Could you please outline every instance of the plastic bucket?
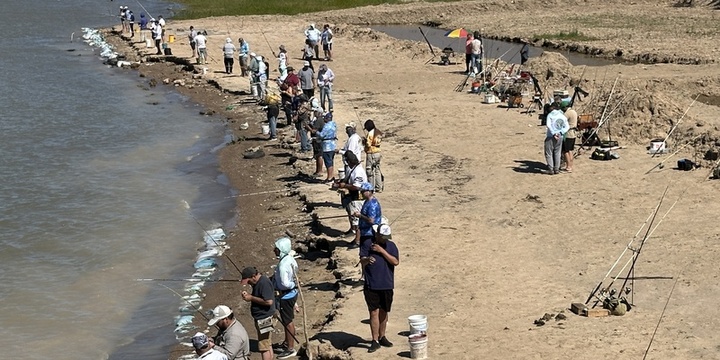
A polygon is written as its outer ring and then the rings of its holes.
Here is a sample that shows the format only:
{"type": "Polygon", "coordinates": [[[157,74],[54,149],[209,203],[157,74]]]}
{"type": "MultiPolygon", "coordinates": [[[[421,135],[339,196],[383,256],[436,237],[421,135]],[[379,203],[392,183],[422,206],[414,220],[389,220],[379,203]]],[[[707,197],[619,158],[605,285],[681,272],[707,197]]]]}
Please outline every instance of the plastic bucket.
{"type": "Polygon", "coordinates": [[[409,335],[410,357],[412,359],[427,359],[427,349],[428,335],[424,334],[409,335]]]}
{"type": "Polygon", "coordinates": [[[346,173],[345,175],[345,170],[343,169],[339,169],[338,172],[338,179],[345,179],[346,173]]]}
{"type": "Polygon", "coordinates": [[[413,315],[408,317],[409,329],[411,335],[416,334],[423,334],[427,332],[428,325],[427,322],[427,316],[423,315],[413,315]]]}
{"type": "Polygon", "coordinates": [[[262,130],[262,134],[264,135],[268,135],[270,132],[270,126],[268,125],[262,124],[264,125],[261,125],[262,130]]]}
{"type": "Polygon", "coordinates": [[[168,42],[173,43],[175,40],[175,35],[169,35],[168,38],[168,42]]]}

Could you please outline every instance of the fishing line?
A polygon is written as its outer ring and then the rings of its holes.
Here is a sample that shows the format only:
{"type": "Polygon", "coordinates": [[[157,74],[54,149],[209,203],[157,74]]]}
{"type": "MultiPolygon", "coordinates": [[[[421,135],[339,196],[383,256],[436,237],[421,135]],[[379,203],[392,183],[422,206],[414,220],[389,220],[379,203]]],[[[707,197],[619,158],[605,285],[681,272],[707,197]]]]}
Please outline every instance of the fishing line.
{"type": "MultiPolygon", "coordinates": [[[[202,225],[192,213],[191,214],[189,203],[188,205],[187,201],[183,200],[183,202],[188,214],[198,225],[213,242],[217,247],[222,248],[222,247],[209,233],[202,225]]],[[[233,260],[224,252],[222,253],[236,269],[240,274],[242,273],[241,269],[237,266],[233,260]]]]}
{"type": "Polygon", "coordinates": [[[191,302],[184,297],[176,291],[169,287],[161,283],[159,283],[159,285],[164,287],[172,292],[179,297],[184,301],[187,303],[204,318],[208,321],[210,321],[210,319],[197,307],[191,302]]]}

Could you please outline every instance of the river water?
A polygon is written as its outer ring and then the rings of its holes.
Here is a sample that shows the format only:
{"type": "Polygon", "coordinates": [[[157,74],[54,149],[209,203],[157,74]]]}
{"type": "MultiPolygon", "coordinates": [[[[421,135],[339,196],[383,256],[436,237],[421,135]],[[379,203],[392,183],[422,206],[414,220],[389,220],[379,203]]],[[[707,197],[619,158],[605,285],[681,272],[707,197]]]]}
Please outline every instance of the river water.
{"type": "MultiPolygon", "coordinates": [[[[213,149],[224,142],[225,130],[221,124],[198,114],[200,108],[175,92],[159,87],[143,91],[146,80],[133,71],[104,66],[94,50],[79,40],[82,27],[102,27],[117,24],[118,1],[96,0],[27,0],[9,2],[0,13],[4,33],[0,40],[0,94],[0,165],[0,264],[0,322],[2,329],[0,340],[4,359],[165,359],[171,346],[176,343],[175,320],[181,301],[174,293],[152,282],[139,283],[133,279],[187,277],[194,273],[193,263],[205,233],[184,207],[187,200],[193,215],[205,226],[230,220],[233,204],[223,176],[218,171],[213,149]]],[[[161,15],[168,4],[142,2],[148,10],[161,15]]],[[[139,19],[141,10],[136,2],[129,4],[139,19]]]]}

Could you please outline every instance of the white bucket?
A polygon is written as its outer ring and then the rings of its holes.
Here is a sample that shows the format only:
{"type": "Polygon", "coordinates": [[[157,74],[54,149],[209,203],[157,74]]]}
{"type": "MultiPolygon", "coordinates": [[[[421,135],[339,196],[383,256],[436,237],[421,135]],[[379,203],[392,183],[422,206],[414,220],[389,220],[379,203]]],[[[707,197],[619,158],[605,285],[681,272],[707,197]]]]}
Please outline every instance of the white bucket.
{"type": "Polygon", "coordinates": [[[264,125],[261,125],[262,130],[262,134],[264,135],[268,135],[270,132],[270,126],[268,125],[262,124],[264,125]]]}
{"type": "Polygon", "coordinates": [[[416,334],[414,335],[410,335],[409,339],[410,353],[410,359],[427,359],[427,348],[428,336],[425,334],[416,334]]]}
{"type": "Polygon", "coordinates": [[[409,330],[411,335],[416,334],[423,334],[427,333],[428,326],[427,321],[427,316],[423,315],[413,315],[408,318],[409,326],[409,330]]]}
{"type": "Polygon", "coordinates": [[[653,139],[655,140],[651,140],[650,151],[651,152],[663,152],[665,149],[666,144],[665,143],[662,139],[653,139]]]}
{"type": "Polygon", "coordinates": [[[146,38],[145,40],[146,44],[146,48],[152,48],[154,47],[151,39],[150,38],[146,38]]]}
{"type": "Polygon", "coordinates": [[[203,67],[202,70],[202,74],[205,75],[207,74],[208,69],[207,67],[203,67]]]}
{"type": "Polygon", "coordinates": [[[345,179],[345,171],[344,169],[340,169],[339,171],[338,169],[338,179],[345,179]]]}

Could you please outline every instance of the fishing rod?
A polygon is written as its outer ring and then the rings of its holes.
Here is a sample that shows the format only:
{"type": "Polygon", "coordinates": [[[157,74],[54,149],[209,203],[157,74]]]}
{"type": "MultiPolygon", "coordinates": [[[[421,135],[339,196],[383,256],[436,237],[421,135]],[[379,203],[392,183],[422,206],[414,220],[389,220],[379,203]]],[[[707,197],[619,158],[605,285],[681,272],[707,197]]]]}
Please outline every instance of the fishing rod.
{"type": "Polygon", "coordinates": [[[303,187],[290,188],[271,190],[257,192],[244,194],[240,194],[227,197],[225,197],[225,199],[241,197],[258,195],[287,191],[293,191],[311,187],[312,186],[301,186],[303,187]]]}
{"type": "MultiPolygon", "coordinates": [[[[700,94],[699,93],[685,111],[679,120],[670,130],[664,139],[662,143],[666,143],[665,142],[677,128],[690,109],[697,100],[699,98],[700,94]]],[[[650,158],[654,158],[657,153],[656,151],[650,158]]]]}
{"type": "Polygon", "coordinates": [[[432,46],[430,43],[421,27],[418,27],[419,30],[421,34],[425,40],[431,52],[432,56],[430,59],[425,62],[425,64],[427,64],[433,60],[436,56],[436,55],[432,46]]]}
{"type": "Polygon", "coordinates": [[[154,18],[147,10],[139,1],[140,0],[136,0],[136,1],[141,8],[146,12],[151,19],[155,19],[154,18]]]}
{"type": "MultiPolygon", "coordinates": [[[[222,247],[209,233],[202,225],[197,219],[190,211],[190,209],[189,205],[187,201],[183,200],[184,204],[189,216],[192,218],[205,233],[217,247],[222,247]]],[[[224,252],[222,253],[236,269],[240,274],[242,273],[241,269],[237,266],[233,260],[224,252]]]]}
{"type": "Polygon", "coordinates": [[[159,285],[164,287],[179,297],[188,304],[197,312],[204,318],[209,322],[210,320],[202,311],[191,302],[184,297],[176,291],[169,287],[161,283],[159,283],[159,285]]]}
{"type": "MultiPolygon", "coordinates": [[[[703,134],[700,134],[688,141],[688,142],[677,149],[656,165],[645,173],[645,175],[649,174],[650,173],[657,168],[661,169],[665,167],[664,166],[663,163],[673,157],[683,149],[689,145],[694,143],[699,137],[703,136],[703,134]]],[[[657,151],[653,153],[658,153],[657,151]]]]}
{"type": "Polygon", "coordinates": [[[205,282],[236,282],[241,280],[229,279],[213,279],[191,278],[139,278],[133,280],[140,282],[151,282],[155,281],[160,282],[198,282],[196,283],[205,282]]]}
{"type": "Polygon", "coordinates": [[[264,31],[261,30],[261,33],[266,43],[271,51],[271,52],[276,59],[277,57],[277,56],[269,42],[264,32],[264,31]]]}
{"type": "Polygon", "coordinates": [[[653,342],[655,336],[661,323],[668,305],[678,281],[680,276],[678,276],[675,280],[675,281],[668,296],[667,300],[664,306],[657,324],[652,335],[643,357],[643,360],[645,360],[647,356],[653,342]]]}

